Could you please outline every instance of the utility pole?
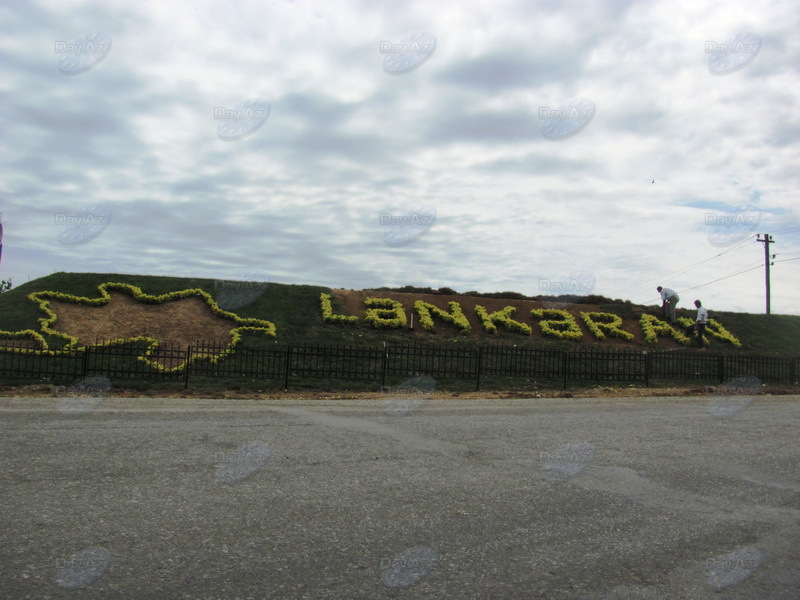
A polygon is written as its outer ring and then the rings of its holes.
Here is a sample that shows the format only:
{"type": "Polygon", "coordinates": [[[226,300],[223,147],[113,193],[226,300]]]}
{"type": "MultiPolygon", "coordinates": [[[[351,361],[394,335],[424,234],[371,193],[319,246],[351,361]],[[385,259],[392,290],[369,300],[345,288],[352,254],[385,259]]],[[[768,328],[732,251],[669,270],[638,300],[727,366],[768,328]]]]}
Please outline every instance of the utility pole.
{"type": "MultiPolygon", "coordinates": [[[[770,262],[769,245],[775,242],[770,235],[765,233],[763,235],[765,239],[757,238],[757,241],[764,243],[765,257],[765,273],[766,295],[766,314],[771,314],[770,305],[770,266],[772,263],[770,262]]],[[[772,258],[774,258],[773,254],[772,258]]]]}

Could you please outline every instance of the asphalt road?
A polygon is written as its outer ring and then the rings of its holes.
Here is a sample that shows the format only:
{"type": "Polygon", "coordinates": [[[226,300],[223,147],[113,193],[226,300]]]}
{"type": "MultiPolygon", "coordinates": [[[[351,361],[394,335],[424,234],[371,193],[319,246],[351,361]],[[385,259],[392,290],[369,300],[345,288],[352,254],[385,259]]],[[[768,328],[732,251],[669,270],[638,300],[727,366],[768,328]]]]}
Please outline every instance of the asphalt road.
{"type": "Polygon", "coordinates": [[[153,598],[205,600],[435,598],[528,599],[800,599],[800,396],[592,399],[476,400],[381,399],[368,401],[245,401],[241,400],[0,398],[1,493],[0,498],[0,599],[153,598]]]}

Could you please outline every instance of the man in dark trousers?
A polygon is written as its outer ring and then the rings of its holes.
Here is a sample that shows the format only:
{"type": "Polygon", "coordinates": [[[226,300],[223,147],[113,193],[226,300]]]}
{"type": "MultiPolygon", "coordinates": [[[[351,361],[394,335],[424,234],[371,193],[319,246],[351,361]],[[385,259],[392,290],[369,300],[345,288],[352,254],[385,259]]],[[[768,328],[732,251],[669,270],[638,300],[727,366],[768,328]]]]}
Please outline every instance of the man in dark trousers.
{"type": "Polygon", "coordinates": [[[678,294],[673,290],[669,288],[663,288],[661,285],[656,288],[660,294],[662,301],[662,305],[664,309],[666,319],[672,324],[676,324],[676,306],[679,300],[678,294]]]}
{"type": "Polygon", "coordinates": [[[697,341],[702,349],[704,345],[704,334],[708,320],[708,313],[707,308],[703,307],[700,300],[695,300],[694,303],[697,309],[697,314],[695,323],[686,328],[686,334],[690,336],[693,332],[697,332],[697,341]]]}

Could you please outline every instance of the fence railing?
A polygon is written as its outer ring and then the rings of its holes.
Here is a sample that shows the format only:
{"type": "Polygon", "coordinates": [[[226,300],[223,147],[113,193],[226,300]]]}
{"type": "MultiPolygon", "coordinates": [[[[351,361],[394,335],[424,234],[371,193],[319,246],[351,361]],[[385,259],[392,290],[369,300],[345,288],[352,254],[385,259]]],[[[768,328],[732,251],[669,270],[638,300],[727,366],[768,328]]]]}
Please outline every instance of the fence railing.
{"type": "Polygon", "coordinates": [[[22,352],[0,348],[0,381],[19,379],[56,382],[74,381],[92,375],[103,375],[111,379],[172,380],[188,386],[192,378],[249,378],[269,381],[288,389],[293,379],[359,380],[385,386],[387,378],[427,375],[437,380],[474,381],[476,391],[488,380],[524,378],[538,382],[553,382],[566,388],[570,382],[650,383],[659,380],[702,382],[726,380],[745,376],[756,377],[764,383],[797,384],[800,373],[800,357],[710,353],[693,350],[652,351],[581,348],[565,350],[547,348],[488,345],[483,346],[386,344],[382,346],[300,344],[283,346],[237,347],[235,352],[215,362],[210,358],[219,356],[227,347],[223,344],[200,342],[185,348],[163,344],[143,361],[145,349],[142,345],[97,345],[52,355],[40,352],[22,352]]]}

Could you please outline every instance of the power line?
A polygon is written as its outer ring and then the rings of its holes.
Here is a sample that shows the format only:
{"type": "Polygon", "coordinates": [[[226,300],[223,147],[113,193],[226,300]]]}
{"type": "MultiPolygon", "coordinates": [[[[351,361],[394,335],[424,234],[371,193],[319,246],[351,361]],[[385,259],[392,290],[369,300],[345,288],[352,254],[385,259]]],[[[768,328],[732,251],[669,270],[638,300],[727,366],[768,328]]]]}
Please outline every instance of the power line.
{"type": "Polygon", "coordinates": [[[792,227],[792,228],[781,230],[776,231],[775,234],[790,233],[796,231],[800,231],[800,227],[792,227]]]}
{"type": "Polygon", "coordinates": [[[744,240],[735,246],[715,256],[700,262],[695,265],[679,271],[680,272],[673,272],[673,274],[678,275],[682,274],[694,267],[703,264],[730,252],[741,250],[747,247],[744,245],[749,240],[744,240]]]}
{"type": "Polygon", "coordinates": [[[681,274],[695,267],[710,261],[730,252],[744,248],[746,243],[753,241],[751,236],[728,249],[716,255],[693,264],[685,268],[681,268],[665,275],[650,279],[643,282],[614,291],[609,293],[610,296],[626,290],[639,287],[657,280],[663,280],[672,275],[677,274],[681,274]]]}
{"type": "Polygon", "coordinates": [[[748,238],[722,252],[704,260],[695,263],[685,268],[681,268],[661,276],[646,280],[646,281],[632,285],[610,293],[615,294],[650,283],[654,281],[664,279],[676,273],[684,273],[690,269],[726,254],[735,250],[743,248],[746,243],[752,239],[748,238]]]}
{"type": "Polygon", "coordinates": [[[764,265],[760,264],[758,265],[738,272],[715,280],[684,290],[682,291],[685,292],[690,291],[726,279],[760,268],[764,265]]]}
{"type": "MultiPolygon", "coordinates": [[[[729,275],[704,283],[694,287],[682,290],[678,293],[680,294],[712,284],[729,278],[734,277],[739,275],[762,267],[764,263],[760,262],[757,265],[729,275]]],[[[661,298],[656,298],[643,303],[644,304],[648,304],[652,302],[656,301],[661,298]]],[[[797,260],[796,258],[791,260],[797,260]]]]}
{"type": "MultiPolygon", "coordinates": [[[[764,243],[765,258],[764,262],[760,262],[736,272],[693,287],[681,290],[680,294],[707,286],[765,266],[766,280],[766,313],[770,315],[770,280],[769,267],[777,262],[789,262],[800,258],[792,258],[775,261],[771,260],[781,254],[769,254],[769,245],[776,242],[772,235],[764,234],[763,240],[757,233],[755,242],[764,243]]],[[[681,274],[695,267],[708,262],[726,254],[744,248],[748,241],[752,241],[752,237],[750,237],[723,252],[685,268],[674,271],[662,277],[663,278],[676,274],[681,274]]],[[[612,294],[629,289],[639,287],[654,280],[649,280],[639,284],[618,290],[612,294]]],[[[779,231],[783,233],[800,230],[800,227],[779,231]]],[[[800,254],[800,252],[789,252],[785,255],[800,254]]],[[[649,304],[658,300],[657,298],[645,302],[649,304]]],[[[639,294],[634,294],[633,297],[639,294]]]]}
{"type": "MultiPolygon", "coordinates": [[[[661,277],[647,281],[650,282],[657,280],[665,280],[667,277],[680,275],[690,270],[695,267],[708,262],[725,254],[745,248],[744,244],[748,240],[746,240],[735,246],[714,256],[689,266],[683,269],[679,269],[661,277]]],[[[632,297],[646,292],[642,291],[632,295],[632,297]]],[[[637,287],[645,284],[643,283],[632,287],[637,287]]]]}

